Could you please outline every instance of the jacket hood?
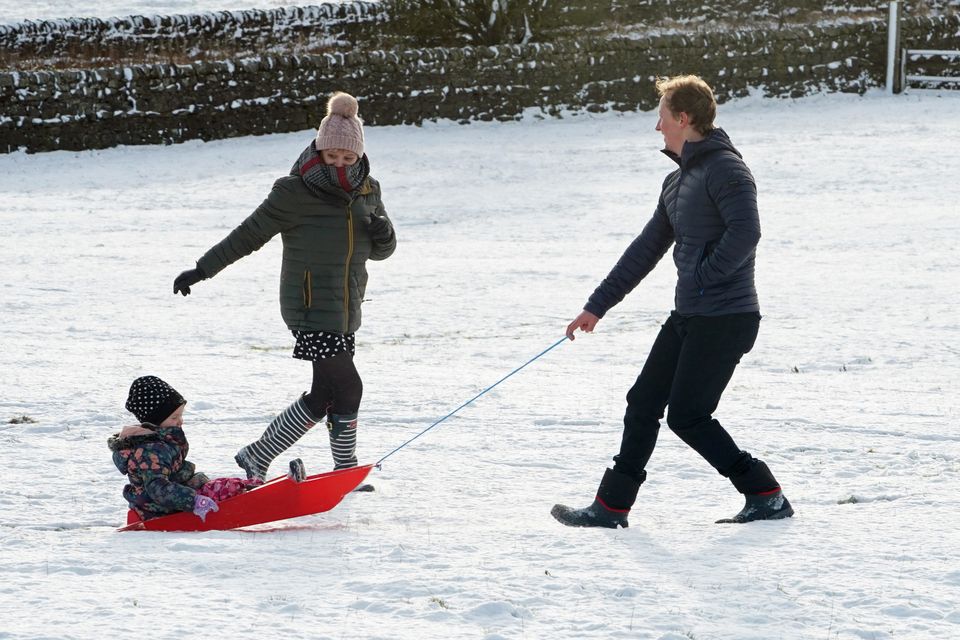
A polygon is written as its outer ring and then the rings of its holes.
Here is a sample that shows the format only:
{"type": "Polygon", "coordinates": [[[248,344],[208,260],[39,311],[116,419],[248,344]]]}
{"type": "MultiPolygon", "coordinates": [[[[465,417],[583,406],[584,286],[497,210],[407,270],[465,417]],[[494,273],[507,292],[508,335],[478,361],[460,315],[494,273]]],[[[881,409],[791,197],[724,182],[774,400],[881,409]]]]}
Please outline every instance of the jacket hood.
{"type": "Polygon", "coordinates": [[[166,444],[175,445],[187,442],[182,428],[178,427],[159,428],[147,423],[125,427],[119,432],[109,437],[107,443],[108,448],[113,454],[113,460],[120,473],[127,474],[127,461],[139,448],[166,444]]]}
{"type": "Polygon", "coordinates": [[[679,156],[668,150],[664,149],[662,152],[683,167],[687,166],[706,155],[719,151],[729,151],[742,158],[742,154],[737,150],[726,133],[722,128],[715,128],[702,140],[695,142],[686,142],[679,156]]]}
{"type": "Polygon", "coordinates": [[[149,442],[158,442],[162,439],[155,427],[145,425],[141,427],[136,427],[136,430],[130,427],[125,427],[119,432],[114,434],[108,438],[107,444],[109,449],[114,452],[118,452],[127,449],[132,449],[149,442]]]}

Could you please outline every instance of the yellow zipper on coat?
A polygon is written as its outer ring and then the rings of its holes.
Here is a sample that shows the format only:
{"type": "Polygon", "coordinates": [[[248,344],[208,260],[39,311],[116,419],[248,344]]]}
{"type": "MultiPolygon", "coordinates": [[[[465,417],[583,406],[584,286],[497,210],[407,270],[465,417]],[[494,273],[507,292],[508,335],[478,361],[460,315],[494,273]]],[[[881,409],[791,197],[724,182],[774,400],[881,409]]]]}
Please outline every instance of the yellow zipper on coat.
{"type": "Polygon", "coordinates": [[[309,309],[312,304],[312,275],[310,269],[305,269],[304,274],[304,303],[306,308],[309,309]]]}
{"type": "Polygon", "coordinates": [[[345,263],[344,282],[344,328],[343,332],[346,336],[349,328],[350,298],[349,282],[350,264],[354,247],[354,235],[352,221],[352,199],[347,206],[347,235],[348,249],[345,263]]]}

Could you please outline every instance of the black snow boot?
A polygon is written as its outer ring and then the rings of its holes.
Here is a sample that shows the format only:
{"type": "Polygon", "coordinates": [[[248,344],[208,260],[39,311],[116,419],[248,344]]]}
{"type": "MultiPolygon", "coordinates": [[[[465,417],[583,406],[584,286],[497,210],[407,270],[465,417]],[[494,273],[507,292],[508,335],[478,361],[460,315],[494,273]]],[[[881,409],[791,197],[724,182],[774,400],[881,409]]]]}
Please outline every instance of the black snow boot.
{"type": "Polygon", "coordinates": [[[758,520],[773,520],[787,518],[794,515],[794,510],[779,488],[770,492],[759,494],[745,494],[745,505],[740,512],[731,518],[717,520],[716,523],[745,523],[758,520]]]}
{"type": "Polygon", "coordinates": [[[631,477],[608,468],[603,477],[594,502],[589,507],[574,509],[557,503],[551,510],[551,514],[559,521],[567,526],[582,527],[590,527],[625,528],[629,527],[627,517],[636,497],[640,483],[631,477]]]}
{"type": "Polygon", "coordinates": [[[718,523],[743,523],[759,520],[771,520],[787,518],[793,516],[794,512],[789,502],[783,494],[779,484],[766,464],[761,460],[754,458],[748,453],[744,451],[738,461],[726,474],[737,490],[745,496],[745,504],[741,511],[731,518],[727,518],[716,521],[718,523]]]}

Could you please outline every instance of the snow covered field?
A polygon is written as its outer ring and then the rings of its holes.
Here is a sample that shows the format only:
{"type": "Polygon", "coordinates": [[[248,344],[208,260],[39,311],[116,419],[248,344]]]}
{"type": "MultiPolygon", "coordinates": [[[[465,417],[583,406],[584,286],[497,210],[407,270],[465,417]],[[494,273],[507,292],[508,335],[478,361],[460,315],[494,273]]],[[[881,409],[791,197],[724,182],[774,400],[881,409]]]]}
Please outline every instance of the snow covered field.
{"type": "MultiPolygon", "coordinates": [[[[122,408],[130,381],[141,374],[159,375],[185,395],[192,460],[210,475],[235,475],[232,455],[309,385],[309,364],[293,360],[276,301],[280,240],[195,287],[189,298],[172,295],[172,279],[251,212],[310,139],[310,132],[172,146],[0,156],[0,390],[0,638],[92,638],[141,630],[156,638],[353,638],[919,639],[960,637],[960,393],[960,287],[960,94],[821,96],[795,101],[748,99],[720,106],[720,120],[758,178],[764,236],[758,253],[758,284],[764,317],[757,346],[745,359],[717,411],[740,445],[768,461],[798,512],[794,519],[737,526],[712,524],[740,509],[739,494],[665,428],[626,531],[563,528],[548,514],[554,502],[585,506],[619,443],[624,398],[671,303],[675,273],[669,258],[590,334],[563,344],[393,457],[369,476],[378,492],[352,495],[331,512],[243,531],[190,534],[115,533],[125,514],[121,477],[111,463],[105,438],[133,418],[122,408]],[[23,414],[36,422],[7,424],[23,414]]],[[[400,239],[395,257],[373,265],[357,359],[366,383],[358,449],[362,463],[373,462],[553,342],[652,212],[669,160],[662,155],[653,112],[490,124],[367,128],[368,150],[400,239]]],[[[331,467],[326,434],[319,428],[292,450],[315,473],[331,467]]]]}

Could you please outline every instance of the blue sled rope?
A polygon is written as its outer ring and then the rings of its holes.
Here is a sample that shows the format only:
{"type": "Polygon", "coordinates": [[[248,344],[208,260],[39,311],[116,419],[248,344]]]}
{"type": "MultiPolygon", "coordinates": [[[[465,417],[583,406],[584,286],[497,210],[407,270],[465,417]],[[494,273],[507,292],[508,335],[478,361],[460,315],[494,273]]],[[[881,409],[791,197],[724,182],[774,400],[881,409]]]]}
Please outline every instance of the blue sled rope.
{"type": "Polygon", "coordinates": [[[462,404],[452,411],[437,420],[425,429],[390,452],[377,461],[374,466],[379,469],[384,460],[408,445],[420,437],[484,395],[515,374],[569,339],[565,336],[524,363],[473,397],[462,404]]]}

